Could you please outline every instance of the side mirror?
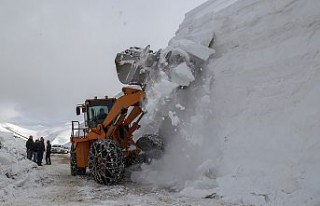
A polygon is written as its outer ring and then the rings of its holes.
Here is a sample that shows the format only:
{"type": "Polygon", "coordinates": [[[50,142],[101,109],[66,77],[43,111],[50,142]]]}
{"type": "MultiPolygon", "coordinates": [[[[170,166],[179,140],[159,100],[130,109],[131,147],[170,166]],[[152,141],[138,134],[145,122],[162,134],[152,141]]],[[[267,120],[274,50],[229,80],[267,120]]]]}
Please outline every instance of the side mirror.
{"type": "Polygon", "coordinates": [[[76,114],[79,115],[80,115],[80,107],[76,107],[76,114]]]}

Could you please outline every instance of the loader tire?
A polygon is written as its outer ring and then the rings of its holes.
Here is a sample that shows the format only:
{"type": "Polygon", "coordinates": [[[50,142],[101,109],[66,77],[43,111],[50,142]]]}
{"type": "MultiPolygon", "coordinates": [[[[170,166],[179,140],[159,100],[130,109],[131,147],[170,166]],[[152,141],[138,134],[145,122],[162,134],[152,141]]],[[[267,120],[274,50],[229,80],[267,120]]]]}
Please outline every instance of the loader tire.
{"type": "Polygon", "coordinates": [[[88,163],[89,163],[89,168],[92,174],[95,181],[101,184],[110,184],[119,182],[123,176],[125,167],[124,162],[124,157],[121,149],[114,143],[109,139],[101,139],[103,140],[98,140],[92,143],[91,147],[90,147],[88,163]]]}
{"type": "Polygon", "coordinates": [[[149,163],[153,160],[151,159],[158,159],[162,156],[164,149],[164,144],[160,136],[153,134],[145,134],[137,140],[136,145],[144,152],[146,157],[145,158],[146,162],[149,163]]]}
{"type": "Polygon", "coordinates": [[[76,153],[74,145],[72,143],[70,154],[70,164],[71,174],[72,176],[76,176],[78,172],[76,171],[78,170],[76,160],[76,153]]]}
{"type": "Polygon", "coordinates": [[[141,164],[147,162],[147,157],[145,153],[141,154],[135,155],[133,155],[126,158],[125,159],[125,166],[128,167],[132,166],[133,165],[141,164]]]}
{"type": "Polygon", "coordinates": [[[86,171],[86,168],[80,168],[77,166],[76,157],[76,151],[74,145],[71,146],[70,157],[70,164],[71,174],[72,176],[81,175],[85,175],[86,171]]]}

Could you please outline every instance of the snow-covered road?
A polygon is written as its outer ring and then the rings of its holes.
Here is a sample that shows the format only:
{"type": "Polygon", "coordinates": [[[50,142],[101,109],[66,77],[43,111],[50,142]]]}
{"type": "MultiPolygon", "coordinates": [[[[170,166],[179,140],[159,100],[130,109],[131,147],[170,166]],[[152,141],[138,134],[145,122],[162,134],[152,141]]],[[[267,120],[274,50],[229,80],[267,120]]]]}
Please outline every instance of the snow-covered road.
{"type": "Polygon", "coordinates": [[[41,167],[34,166],[29,173],[36,173],[33,177],[23,181],[24,183],[7,194],[2,201],[1,205],[31,205],[35,206],[40,205],[127,205],[195,205],[232,206],[223,202],[221,200],[212,198],[195,199],[178,196],[177,193],[163,189],[157,189],[147,185],[142,185],[126,180],[117,185],[107,186],[97,184],[89,175],[75,177],[70,175],[69,160],[69,155],[52,155],[52,165],[45,165],[41,167]]]}

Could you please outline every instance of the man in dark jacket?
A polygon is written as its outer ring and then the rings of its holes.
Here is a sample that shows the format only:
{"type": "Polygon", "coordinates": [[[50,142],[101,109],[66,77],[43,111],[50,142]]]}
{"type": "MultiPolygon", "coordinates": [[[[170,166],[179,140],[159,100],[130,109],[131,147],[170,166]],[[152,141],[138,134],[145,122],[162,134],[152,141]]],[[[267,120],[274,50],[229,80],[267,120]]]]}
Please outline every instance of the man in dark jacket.
{"type": "Polygon", "coordinates": [[[27,158],[30,160],[32,159],[33,151],[33,144],[34,146],[33,136],[30,135],[29,138],[26,143],[27,154],[27,158]]]}
{"type": "Polygon", "coordinates": [[[51,152],[51,145],[49,140],[47,140],[46,153],[46,163],[47,165],[51,165],[51,156],[50,158],[51,152]]]}
{"type": "Polygon", "coordinates": [[[33,161],[36,163],[38,163],[38,154],[40,146],[40,143],[38,139],[36,139],[33,145],[33,161]]]}
{"type": "Polygon", "coordinates": [[[45,150],[45,146],[44,139],[45,138],[41,137],[39,143],[38,157],[38,161],[37,162],[39,166],[42,166],[43,154],[45,150]]]}
{"type": "Polygon", "coordinates": [[[97,116],[97,123],[100,124],[102,123],[107,115],[105,112],[106,111],[102,108],[101,107],[97,116]]]}

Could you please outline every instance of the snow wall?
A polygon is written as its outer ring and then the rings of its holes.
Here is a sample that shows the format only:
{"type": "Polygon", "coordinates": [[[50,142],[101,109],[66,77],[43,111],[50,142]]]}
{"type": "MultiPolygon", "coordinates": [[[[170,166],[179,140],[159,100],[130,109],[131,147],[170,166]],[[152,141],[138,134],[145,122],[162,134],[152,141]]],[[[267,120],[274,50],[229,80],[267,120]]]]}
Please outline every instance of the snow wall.
{"type": "MultiPolygon", "coordinates": [[[[37,164],[25,158],[25,140],[19,138],[15,138],[10,131],[4,131],[0,126],[0,201],[2,206],[7,199],[14,198],[13,191],[18,190],[25,191],[27,190],[32,191],[32,188],[39,187],[39,182],[45,179],[39,175],[37,170],[35,170],[37,164]]],[[[8,127],[13,125],[7,124],[8,127]]]]}
{"type": "Polygon", "coordinates": [[[320,61],[320,0],[211,0],[187,13],[174,38],[169,42],[169,46],[183,47],[187,45],[181,42],[192,42],[207,48],[214,32],[215,41],[212,47],[216,52],[209,56],[201,74],[196,76],[196,80],[184,89],[177,89],[177,84],[164,74],[162,78],[158,79],[146,93],[150,99],[146,106],[148,112],[145,123],[149,123],[141,131],[147,131],[158,126],[160,134],[166,139],[166,154],[159,161],[153,161],[151,165],[144,165],[142,171],[133,174],[132,179],[176,190],[182,195],[202,197],[212,194],[232,202],[259,205],[300,205],[316,206],[320,205],[320,61]]]}

